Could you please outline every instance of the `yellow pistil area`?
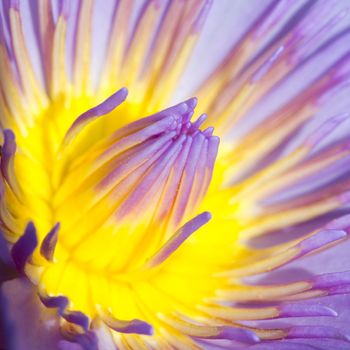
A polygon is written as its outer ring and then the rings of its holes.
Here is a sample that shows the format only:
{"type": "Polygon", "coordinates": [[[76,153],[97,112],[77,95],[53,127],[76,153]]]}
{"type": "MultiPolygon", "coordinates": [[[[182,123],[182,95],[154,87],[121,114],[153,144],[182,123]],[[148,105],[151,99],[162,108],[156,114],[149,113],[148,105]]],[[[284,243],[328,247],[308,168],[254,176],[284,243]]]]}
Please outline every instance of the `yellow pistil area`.
{"type": "Polygon", "coordinates": [[[213,209],[215,218],[192,236],[164,263],[154,268],[145,268],[145,261],[158,250],[166,236],[175,233],[161,231],[162,224],[149,226],[149,219],[152,214],[152,198],[149,199],[151,208],[133,217],[128,217],[121,222],[105,214],[115,209],[115,203],[110,202],[110,207],[106,207],[106,202],[90,211],[84,210],[95,199],[96,193],[90,189],[81,194],[80,181],[84,176],[75,165],[80,157],[86,154],[93,145],[129,122],[136,120],[141,115],[142,107],[126,102],[109,114],[100,118],[84,129],[71,146],[62,149],[62,141],[67,131],[77,117],[100,102],[91,97],[73,97],[61,95],[41,111],[25,135],[16,132],[17,151],[15,158],[15,173],[22,190],[21,203],[8,202],[9,206],[19,219],[17,234],[9,239],[16,240],[23,231],[28,221],[32,219],[37,229],[39,244],[31,261],[34,266],[27,267],[27,275],[39,285],[39,289],[51,296],[62,295],[67,296],[70,302],[69,309],[82,311],[92,319],[96,316],[99,308],[109,310],[117,319],[128,320],[136,318],[149,322],[159,331],[168,327],[157,315],[178,312],[196,318],[204,314],[196,307],[207,298],[214,297],[215,291],[224,286],[223,280],[212,277],[233,258],[233,248],[236,244],[237,235],[233,227],[225,225],[221,202],[227,201],[227,196],[211,189],[200,207],[185,218],[182,223],[190,219],[203,209],[213,209]],[[40,255],[39,248],[44,237],[58,221],[60,226],[53,262],[48,262],[40,255]],[[221,206],[220,215],[214,211],[221,206]],[[69,178],[71,171],[75,175],[69,178]]]}

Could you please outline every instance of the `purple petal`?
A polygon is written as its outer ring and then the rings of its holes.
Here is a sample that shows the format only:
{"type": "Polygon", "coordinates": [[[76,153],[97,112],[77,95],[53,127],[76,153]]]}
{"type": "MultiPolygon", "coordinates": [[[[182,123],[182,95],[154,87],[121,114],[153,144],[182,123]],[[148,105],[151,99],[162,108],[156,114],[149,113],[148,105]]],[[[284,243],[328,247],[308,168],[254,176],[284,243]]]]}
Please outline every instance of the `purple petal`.
{"type": "MultiPolygon", "coordinates": [[[[350,334],[345,334],[338,329],[330,326],[324,326],[318,325],[320,326],[297,326],[293,327],[288,330],[287,338],[331,338],[350,341],[350,334]]],[[[350,342],[349,345],[350,347],[350,342]]]]}
{"type": "Polygon", "coordinates": [[[350,271],[346,271],[342,272],[325,274],[318,276],[313,279],[313,286],[316,288],[321,288],[321,289],[333,287],[342,284],[350,284],[350,271]]]}
{"type": "Polygon", "coordinates": [[[60,340],[58,344],[58,350],[85,350],[81,345],[77,343],[73,343],[66,340],[60,340]]]}
{"type": "Polygon", "coordinates": [[[299,303],[294,303],[290,304],[281,305],[278,309],[280,310],[279,317],[301,317],[322,316],[332,316],[334,317],[338,315],[337,312],[330,308],[321,304],[299,303]]]}

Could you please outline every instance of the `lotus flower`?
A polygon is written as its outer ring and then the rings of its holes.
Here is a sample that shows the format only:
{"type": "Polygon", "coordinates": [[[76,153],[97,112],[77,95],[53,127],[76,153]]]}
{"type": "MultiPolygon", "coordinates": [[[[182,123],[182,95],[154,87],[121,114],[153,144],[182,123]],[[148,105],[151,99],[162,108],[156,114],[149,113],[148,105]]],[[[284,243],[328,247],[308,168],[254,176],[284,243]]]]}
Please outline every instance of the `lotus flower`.
{"type": "Polygon", "coordinates": [[[350,262],[348,257],[350,225],[349,136],[348,102],[350,70],[349,31],[346,27],[348,1],[258,1],[160,0],[132,1],[5,0],[1,2],[0,44],[1,190],[0,205],[1,241],[1,331],[3,347],[10,350],[155,349],[226,349],[279,350],[350,349],[349,327],[350,315],[350,262]]]}

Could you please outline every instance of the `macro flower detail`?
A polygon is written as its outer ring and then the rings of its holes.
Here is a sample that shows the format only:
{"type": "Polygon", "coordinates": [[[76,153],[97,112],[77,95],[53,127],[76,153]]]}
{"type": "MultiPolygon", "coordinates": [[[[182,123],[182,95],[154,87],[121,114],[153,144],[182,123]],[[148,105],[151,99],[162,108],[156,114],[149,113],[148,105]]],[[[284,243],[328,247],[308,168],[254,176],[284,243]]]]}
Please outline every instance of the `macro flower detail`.
{"type": "Polygon", "coordinates": [[[247,4],[255,8],[237,39],[229,39],[220,61],[211,66],[211,43],[198,60],[196,53],[209,22],[220,7],[233,8],[241,2],[200,0],[76,0],[4,0],[0,5],[0,111],[1,135],[0,182],[0,254],[1,290],[0,346],[10,350],[215,349],[340,349],[349,349],[350,266],[323,267],[322,254],[347,244],[350,232],[349,131],[349,106],[341,102],[349,91],[350,72],[349,29],[340,25],[346,21],[349,3],[339,0],[301,1],[279,0],[247,4]],[[209,68],[198,84],[182,80],[192,63],[209,68]],[[310,257],[318,267],[317,272],[311,270],[310,257]],[[331,300],[342,300],[341,307],[331,300]]]}

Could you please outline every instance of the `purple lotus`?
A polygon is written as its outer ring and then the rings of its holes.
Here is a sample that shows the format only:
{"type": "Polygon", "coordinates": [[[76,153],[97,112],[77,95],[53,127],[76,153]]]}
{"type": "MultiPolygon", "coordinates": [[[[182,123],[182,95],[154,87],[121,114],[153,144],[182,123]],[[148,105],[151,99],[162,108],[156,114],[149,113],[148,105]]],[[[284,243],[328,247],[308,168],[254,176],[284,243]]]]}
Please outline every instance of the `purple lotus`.
{"type": "Polygon", "coordinates": [[[224,350],[350,350],[350,213],[350,115],[350,28],[348,0],[291,1],[170,0],[2,0],[0,6],[0,122],[1,130],[0,185],[0,348],[7,350],[224,350]]]}

